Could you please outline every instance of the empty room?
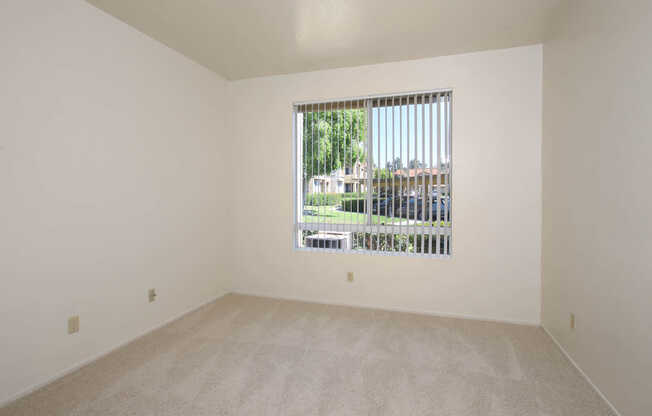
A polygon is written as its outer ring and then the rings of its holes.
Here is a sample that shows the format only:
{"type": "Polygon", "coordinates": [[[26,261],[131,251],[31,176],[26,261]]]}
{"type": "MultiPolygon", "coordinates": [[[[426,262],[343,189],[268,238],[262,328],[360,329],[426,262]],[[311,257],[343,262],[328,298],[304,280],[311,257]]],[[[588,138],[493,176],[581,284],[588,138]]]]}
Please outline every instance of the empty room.
{"type": "Polygon", "coordinates": [[[0,416],[69,415],[201,416],[216,415],[652,416],[652,227],[651,223],[652,133],[652,0],[0,0],[0,416]]]}

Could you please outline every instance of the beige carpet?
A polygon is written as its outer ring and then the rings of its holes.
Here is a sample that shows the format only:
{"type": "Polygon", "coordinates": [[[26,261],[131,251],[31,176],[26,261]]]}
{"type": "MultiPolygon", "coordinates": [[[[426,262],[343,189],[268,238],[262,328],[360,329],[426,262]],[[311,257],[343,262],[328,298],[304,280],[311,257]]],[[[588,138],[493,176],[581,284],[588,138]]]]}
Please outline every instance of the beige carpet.
{"type": "Polygon", "coordinates": [[[448,415],[452,416],[487,415],[542,415],[596,416],[613,414],[540,328],[287,301],[237,295],[229,295],[0,410],[0,415],[399,415],[448,415]]]}

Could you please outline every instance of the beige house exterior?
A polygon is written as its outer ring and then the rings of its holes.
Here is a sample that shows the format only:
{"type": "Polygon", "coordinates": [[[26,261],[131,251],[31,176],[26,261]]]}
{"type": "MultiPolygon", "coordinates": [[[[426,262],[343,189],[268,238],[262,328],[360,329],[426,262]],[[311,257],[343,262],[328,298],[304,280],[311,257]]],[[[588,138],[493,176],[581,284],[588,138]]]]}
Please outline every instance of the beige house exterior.
{"type": "Polygon", "coordinates": [[[425,190],[430,186],[444,190],[450,182],[448,169],[439,170],[435,168],[419,168],[415,169],[402,169],[394,172],[393,177],[377,179],[373,179],[372,185],[375,191],[379,187],[381,192],[386,191],[391,194],[393,189],[394,194],[401,194],[401,189],[403,195],[421,195],[425,185],[425,190]],[[439,173],[439,183],[437,178],[439,173]]]}
{"type": "MultiPolygon", "coordinates": [[[[450,181],[447,169],[439,170],[435,168],[418,168],[416,169],[402,169],[394,172],[393,177],[377,179],[372,179],[372,186],[375,192],[379,187],[382,192],[392,193],[392,187],[395,194],[412,195],[422,195],[425,184],[426,189],[430,186],[444,190],[450,181]],[[439,182],[436,181],[439,173],[439,182]]],[[[308,183],[308,193],[330,193],[365,192],[367,185],[367,165],[359,162],[354,165],[353,169],[344,168],[333,171],[330,175],[318,175],[311,178],[308,183]]]]}
{"type": "Polygon", "coordinates": [[[335,170],[329,175],[316,175],[309,179],[308,186],[308,193],[333,193],[356,192],[363,192],[366,190],[367,170],[366,163],[357,162],[352,168],[342,168],[335,170]]]}

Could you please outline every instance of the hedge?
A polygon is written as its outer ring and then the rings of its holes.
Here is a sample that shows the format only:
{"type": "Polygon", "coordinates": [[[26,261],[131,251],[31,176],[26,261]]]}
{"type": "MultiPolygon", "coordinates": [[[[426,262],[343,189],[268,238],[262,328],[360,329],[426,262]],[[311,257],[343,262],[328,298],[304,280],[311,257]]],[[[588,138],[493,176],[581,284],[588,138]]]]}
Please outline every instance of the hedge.
{"type": "Polygon", "coordinates": [[[349,199],[341,201],[342,210],[344,211],[362,213],[366,212],[365,205],[366,207],[366,200],[362,198],[356,199],[349,199]]]}
{"type": "Polygon", "coordinates": [[[354,198],[358,198],[363,195],[359,193],[316,193],[312,194],[307,194],[305,197],[304,204],[310,206],[329,206],[336,205],[340,204],[343,200],[349,200],[354,198]]]}
{"type": "Polygon", "coordinates": [[[337,205],[342,199],[341,194],[336,194],[332,193],[322,194],[317,193],[315,194],[306,194],[304,204],[311,206],[316,206],[337,205]]]}

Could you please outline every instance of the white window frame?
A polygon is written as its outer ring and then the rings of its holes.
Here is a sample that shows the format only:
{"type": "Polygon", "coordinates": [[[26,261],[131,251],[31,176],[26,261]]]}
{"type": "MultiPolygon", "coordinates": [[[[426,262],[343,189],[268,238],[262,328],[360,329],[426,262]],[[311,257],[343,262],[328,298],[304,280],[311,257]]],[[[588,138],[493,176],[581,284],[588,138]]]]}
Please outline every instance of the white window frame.
{"type": "MultiPolygon", "coordinates": [[[[323,100],[297,101],[293,102],[291,107],[292,121],[292,201],[292,247],[294,251],[307,252],[342,253],[355,253],[388,256],[428,257],[448,259],[453,256],[453,226],[454,222],[453,215],[454,197],[453,188],[453,116],[454,112],[453,87],[427,90],[386,94],[382,94],[323,100]],[[314,226],[308,223],[302,223],[301,219],[303,215],[303,191],[302,159],[303,129],[298,129],[299,121],[302,121],[303,114],[297,111],[298,106],[315,105],[322,105],[352,101],[367,101],[367,126],[372,119],[373,100],[384,99],[390,99],[394,97],[421,96],[446,93],[449,101],[447,120],[448,172],[447,195],[450,202],[448,217],[450,224],[446,227],[429,227],[436,230],[440,236],[448,236],[447,253],[422,253],[399,251],[385,251],[365,249],[344,249],[301,247],[300,243],[303,230],[334,232],[348,231],[353,232],[367,232],[379,234],[398,234],[395,226],[376,225],[369,223],[361,224],[318,224],[314,226]]],[[[417,235],[417,229],[429,228],[418,225],[410,226],[404,225],[401,231],[402,235],[417,235]]],[[[366,195],[368,206],[373,194],[372,179],[367,171],[367,180],[366,195]]],[[[373,145],[371,128],[366,128],[366,142],[369,149],[373,145]]],[[[373,213],[368,213],[368,218],[372,217],[373,213]]]]}

